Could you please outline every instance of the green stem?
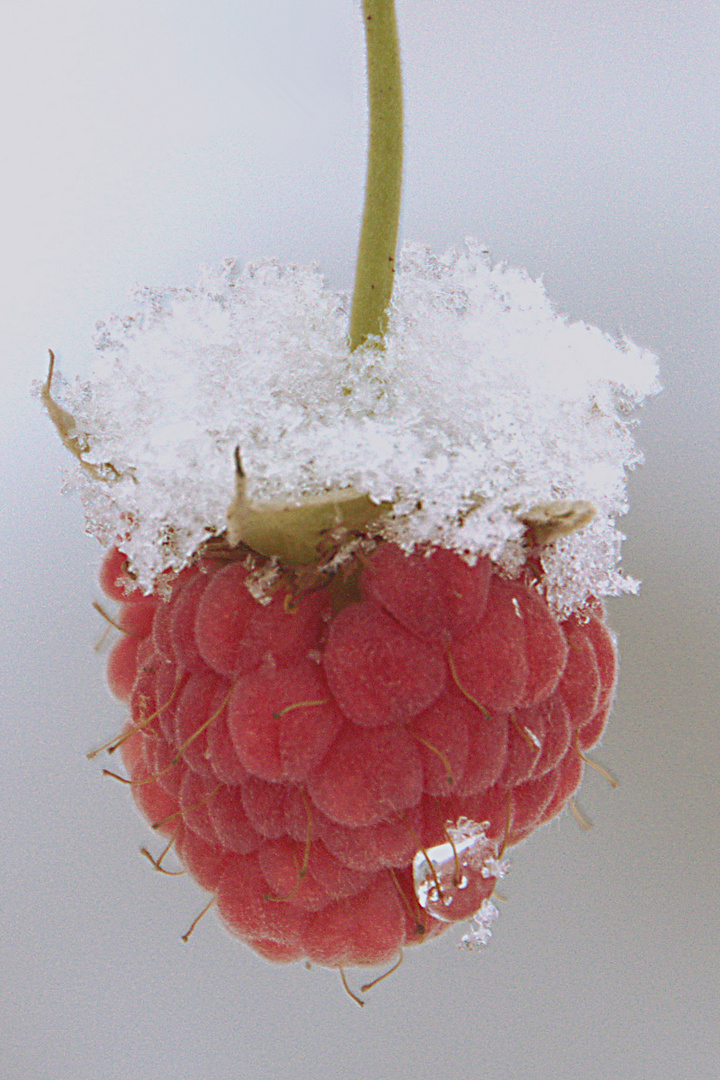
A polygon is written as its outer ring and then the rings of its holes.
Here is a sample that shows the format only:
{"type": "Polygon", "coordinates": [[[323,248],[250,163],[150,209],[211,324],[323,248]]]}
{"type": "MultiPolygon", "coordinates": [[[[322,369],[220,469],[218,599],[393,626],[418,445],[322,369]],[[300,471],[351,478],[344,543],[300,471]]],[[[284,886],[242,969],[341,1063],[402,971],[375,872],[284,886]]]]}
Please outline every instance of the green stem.
{"type": "Polygon", "coordinates": [[[363,13],[366,37],[370,126],[365,198],[349,329],[350,347],[353,351],[372,337],[383,338],[387,329],[388,309],[392,294],[401,200],[403,115],[400,56],[394,0],[363,0],[363,13]]]}

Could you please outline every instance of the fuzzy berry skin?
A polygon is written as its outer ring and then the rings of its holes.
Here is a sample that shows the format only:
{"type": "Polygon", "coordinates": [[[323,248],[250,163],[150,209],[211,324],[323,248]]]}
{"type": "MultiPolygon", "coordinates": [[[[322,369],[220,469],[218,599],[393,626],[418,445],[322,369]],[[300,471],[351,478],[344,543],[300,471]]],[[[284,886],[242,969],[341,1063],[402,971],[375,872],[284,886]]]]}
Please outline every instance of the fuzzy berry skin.
{"type": "MultiPolygon", "coordinates": [[[[485,558],[471,568],[457,554],[439,549],[407,555],[391,543],[381,543],[363,562],[355,600],[335,610],[328,586],[292,601],[282,588],[262,604],[246,588],[247,569],[239,562],[204,561],[178,574],[166,598],[123,591],[122,559],[114,549],[106,557],[100,580],[109,596],[120,601],[119,625],[126,631],[109,656],[110,689],[130,704],[131,718],[122,750],[136,803],[147,820],[169,839],[188,872],[212,894],[227,928],[263,956],[276,961],[307,960],[332,967],[391,961],[402,947],[436,935],[448,926],[418,905],[411,868],[415,853],[447,842],[446,824],[463,817],[482,823],[499,850],[516,843],[562,810],[581,782],[584,752],[598,741],[610,710],[616,679],[615,647],[598,607],[558,623],[539,591],[529,582],[505,580],[485,558]]],[[[491,877],[471,883],[474,907],[491,894],[496,881],[491,877]]]]}

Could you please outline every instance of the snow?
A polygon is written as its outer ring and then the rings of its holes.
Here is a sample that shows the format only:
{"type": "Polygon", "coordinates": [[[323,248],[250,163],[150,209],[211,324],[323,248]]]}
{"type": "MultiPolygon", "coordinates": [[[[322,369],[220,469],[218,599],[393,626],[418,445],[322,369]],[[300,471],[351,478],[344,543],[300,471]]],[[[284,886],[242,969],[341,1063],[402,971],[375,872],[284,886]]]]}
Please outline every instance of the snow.
{"type": "Polygon", "coordinates": [[[461,940],[458,947],[465,950],[475,952],[479,951],[488,944],[492,936],[491,925],[495,922],[499,915],[498,909],[490,900],[486,899],[471,921],[469,931],[461,940]]]}
{"type": "Polygon", "coordinates": [[[522,514],[539,504],[560,499],[589,501],[598,511],[591,525],[546,545],[544,557],[547,596],[560,612],[575,609],[590,595],[605,596],[637,588],[618,569],[621,539],[615,519],[626,511],[626,473],[641,460],[632,436],[637,407],[658,389],[656,357],[625,339],[617,341],[584,323],[570,321],[554,311],[542,285],[522,271],[491,263],[485,251],[472,242],[438,257],[422,246],[406,246],[400,255],[385,350],[373,343],[351,354],[346,343],[349,295],[329,289],[316,268],[282,267],[272,260],[242,267],[232,262],[203,275],[196,287],[140,290],[135,313],[99,325],[87,378],[68,383],[55,374],[52,391],[57,403],[72,415],[85,463],[105,468],[91,470],[76,461],[73,476],[83,498],[89,531],[105,545],[118,541],[142,587],[148,591],[163,570],[182,568],[206,538],[223,532],[235,485],[234,452],[240,448],[250,499],[256,504],[277,501],[293,504],[347,487],[394,505],[383,531],[408,549],[421,542],[441,543],[474,557],[483,552],[514,573],[524,561],[522,514]]]}

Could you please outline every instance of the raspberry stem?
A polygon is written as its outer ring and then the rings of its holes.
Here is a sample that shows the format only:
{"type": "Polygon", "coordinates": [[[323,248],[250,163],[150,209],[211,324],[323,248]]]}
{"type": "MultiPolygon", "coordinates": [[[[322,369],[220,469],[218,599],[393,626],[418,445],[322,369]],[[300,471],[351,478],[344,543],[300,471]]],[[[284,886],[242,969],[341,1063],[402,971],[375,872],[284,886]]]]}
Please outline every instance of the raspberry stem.
{"type": "Polygon", "coordinates": [[[402,83],[399,44],[394,0],[362,0],[367,57],[369,118],[370,122],[365,196],[349,330],[350,349],[354,351],[372,337],[383,338],[387,329],[388,309],[392,295],[401,198],[403,143],[402,83]]]}

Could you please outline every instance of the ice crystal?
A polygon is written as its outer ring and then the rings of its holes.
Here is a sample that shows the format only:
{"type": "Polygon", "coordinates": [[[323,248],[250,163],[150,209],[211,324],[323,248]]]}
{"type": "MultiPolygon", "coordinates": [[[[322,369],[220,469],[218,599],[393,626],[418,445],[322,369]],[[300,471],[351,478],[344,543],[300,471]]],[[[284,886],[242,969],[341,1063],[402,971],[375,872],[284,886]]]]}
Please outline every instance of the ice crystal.
{"type": "Polygon", "coordinates": [[[462,937],[458,947],[470,951],[479,951],[488,944],[492,936],[491,925],[495,922],[499,915],[498,909],[490,900],[486,899],[479,910],[473,917],[470,924],[470,931],[462,937]]]}
{"type": "Polygon", "coordinates": [[[472,243],[439,257],[419,246],[407,246],[400,257],[385,350],[369,345],[351,354],[347,344],[349,296],[329,289],[315,268],[283,267],[272,261],[240,267],[231,261],[190,288],[141,291],[136,313],[98,326],[95,360],[88,380],[54,386],[60,404],[71,412],[93,471],[76,466],[90,531],[106,543],[118,540],[143,588],[149,589],[162,570],[182,568],[205,539],[223,532],[234,491],[233,451],[240,447],[251,500],[292,502],[349,487],[395,505],[384,531],[407,548],[422,542],[440,543],[469,555],[486,553],[514,573],[523,562],[521,513],[552,499],[589,500],[599,509],[589,528],[549,544],[545,558],[547,595],[559,610],[576,608],[589,594],[606,595],[634,588],[617,570],[621,537],[614,519],[626,510],[625,472],[640,460],[631,435],[633,409],[658,389],[655,356],[626,340],[616,341],[590,326],[556,314],[541,284],[523,272],[490,263],[485,252],[472,243]]]}
{"type": "Polygon", "coordinates": [[[498,858],[487,857],[484,862],[481,873],[484,877],[493,878],[500,880],[507,876],[510,863],[506,860],[502,860],[498,858]]]}

